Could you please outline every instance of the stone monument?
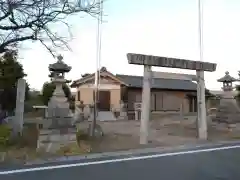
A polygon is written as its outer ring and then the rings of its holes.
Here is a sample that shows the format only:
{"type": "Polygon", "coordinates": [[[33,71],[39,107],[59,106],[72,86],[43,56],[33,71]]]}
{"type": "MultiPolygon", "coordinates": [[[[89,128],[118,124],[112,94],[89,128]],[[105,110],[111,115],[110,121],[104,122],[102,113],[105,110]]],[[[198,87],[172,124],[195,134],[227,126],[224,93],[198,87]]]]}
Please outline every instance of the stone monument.
{"type": "Polygon", "coordinates": [[[72,120],[73,120],[71,111],[70,111],[68,99],[65,96],[63,89],[63,84],[68,83],[69,81],[65,79],[65,73],[69,72],[72,68],[63,62],[63,58],[60,54],[58,57],[58,61],[56,63],[52,64],[49,65],[49,70],[51,74],[48,76],[51,77],[52,82],[56,87],[53,93],[53,95],[49,101],[48,106],[48,119],[52,119],[52,123],[51,128],[56,128],[67,127],[72,125],[72,120]]]}
{"type": "Polygon", "coordinates": [[[239,81],[233,77],[229,75],[229,72],[226,72],[224,77],[218,79],[218,82],[224,83],[222,88],[223,92],[222,97],[221,97],[219,106],[217,108],[216,117],[212,119],[213,122],[222,123],[229,125],[232,125],[240,122],[240,110],[234,97],[232,82],[239,81]]]}
{"type": "Polygon", "coordinates": [[[17,80],[17,89],[16,106],[14,119],[13,128],[13,134],[16,135],[19,133],[22,134],[24,121],[23,119],[24,115],[24,104],[25,98],[26,84],[26,80],[21,78],[17,80]]]}

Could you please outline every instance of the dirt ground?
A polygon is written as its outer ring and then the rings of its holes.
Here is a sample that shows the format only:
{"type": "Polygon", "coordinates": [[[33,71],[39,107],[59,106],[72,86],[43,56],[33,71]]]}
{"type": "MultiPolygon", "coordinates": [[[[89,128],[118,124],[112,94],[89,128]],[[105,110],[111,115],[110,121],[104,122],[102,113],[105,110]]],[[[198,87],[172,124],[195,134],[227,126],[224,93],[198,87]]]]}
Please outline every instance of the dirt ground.
{"type": "MultiPolygon", "coordinates": [[[[76,142],[72,143],[73,147],[67,149],[63,149],[63,151],[70,151],[69,156],[73,155],[90,153],[103,152],[108,152],[141,148],[150,147],[172,147],[182,145],[186,145],[203,143],[197,139],[196,118],[195,116],[182,118],[169,116],[170,117],[164,117],[158,120],[150,121],[149,139],[149,143],[146,145],[140,145],[139,143],[140,121],[133,121],[135,120],[127,121],[97,122],[102,128],[105,136],[93,140],[84,142],[79,150],[76,142]],[[83,149],[87,149],[87,151],[83,151],[83,149]],[[88,151],[89,147],[92,150],[88,151]]],[[[235,140],[240,140],[240,128],[235,128],[231,131],[225,127],[219,129],[220,125],[217,129],[212,123],[209,123],[208,128],[208,142],[226,141],[235,140]]],[[[17,159],[22,162],[22,159],[31,159],[59,157],[59,154],[49,153],[39,151],[37,154],[27,150],[20,151],[19,149],[14,149],[8,152],[6,157],[4,153],[0,153],[0,162],[5,160],[2,158],[4,157],[16,160],[17,159]],[[20,157],[12,157],[11,153],[20,157]]],[[[89,122],[82,122],[80,125],[82,129],[87,129],[89,122]]]]}
{"type": "MultiPolygon", "coordinates": [[[[150,122],[149,143],[146,147],[163,146],[164,147],[182,145],[195,143],[199,143],[201,142],[197,139],[196,117],[188,117],[183,120],[180,120],[176,117],[164,117],[163,119],[155,120],[150,122]]],[[[96,142],[93,146],[93,151],[97,152],[132,149],[144,147],[144,146],[139,145],[139,141],[140,121],[116,121],[114,122],[99,122],[105,134],[105,135],[100,142],[96,142]]],[[[240,139],[240,130],[233,130],[231,131],[226,128],[219,129],[209,123],[208,128],[208,141],[213,142],[231,140],[235,140],[240,139]]]]}

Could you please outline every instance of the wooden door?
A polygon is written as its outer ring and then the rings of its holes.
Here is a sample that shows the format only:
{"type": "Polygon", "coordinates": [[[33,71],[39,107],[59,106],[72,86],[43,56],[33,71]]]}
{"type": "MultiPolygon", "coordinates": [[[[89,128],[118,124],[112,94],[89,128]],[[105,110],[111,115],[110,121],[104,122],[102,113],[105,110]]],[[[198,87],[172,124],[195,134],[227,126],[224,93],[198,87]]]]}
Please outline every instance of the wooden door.
{"type": "Polygon", "coordinates": [[[98,96],[99,100],[99,111],[110,111],[110,91],[99,91],[99,98],[98,96]]]}

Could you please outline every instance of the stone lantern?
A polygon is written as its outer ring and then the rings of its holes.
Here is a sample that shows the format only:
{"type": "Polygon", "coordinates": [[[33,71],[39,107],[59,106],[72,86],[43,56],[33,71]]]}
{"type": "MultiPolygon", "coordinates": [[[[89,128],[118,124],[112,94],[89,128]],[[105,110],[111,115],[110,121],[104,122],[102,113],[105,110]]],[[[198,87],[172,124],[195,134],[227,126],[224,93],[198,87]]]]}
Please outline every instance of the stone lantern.
{"type": "Polygon", "coordinates": [[[239,81],[233,77],[232,78],[229,74],[229,72],[226,72],[224,77],[218,79],[218,82],[222,82],[223,83],[223,87],[222,88],[223,92],[221,96],[220,103],[217,109],[216,116],[217,117],[213,118],[213,121],[220,123],[224,123],[228,125],[232,125],[240,122],[240,110],[234,97],[233,88],[232,82],[239,81]]]}
{"type": "Polygon", "coordinates": [[[71,71],[71,67],[64,63],[63,60],[63,58],[60,54],[57,58],[58,60],[57,62],[49,65],[49,70],[51,74],[50,73],[50,77],[56,77],[64,79],[65,72],[66,73],[67,73],[71,71]]]}
{"type": "Polygon", "coordinates": [[[69,82],[69,81],[65,79],[65,73],[68,73],[71,69],[72,68],[63,62],[63,58],[60,54],[57,58],[58,59],[56,63],[52,64],[49,65],[49,69],[50,73],[49,78],[50,76],[52,82],[56,87],[50,100],[48,104],[48,117],[52,119],[52,126],[55,128],[59,126],[64,126],[71,125],[71,121],[72,119],[69,107],[69,103],[67,97],[66,99],[65,94],[63,90],[63,86],[64,84],[69,82]]]}
{"type": "Polygon", "coordinates": [[[230,76],[228,71],[226,71],[225,74],[225,76],[217,80],[218,82],[222,82],[223,84],[222,90],[225,91],[232,91],[233,89],[232,83],[238,81],[238,80],[231,76],[230,76]]]}

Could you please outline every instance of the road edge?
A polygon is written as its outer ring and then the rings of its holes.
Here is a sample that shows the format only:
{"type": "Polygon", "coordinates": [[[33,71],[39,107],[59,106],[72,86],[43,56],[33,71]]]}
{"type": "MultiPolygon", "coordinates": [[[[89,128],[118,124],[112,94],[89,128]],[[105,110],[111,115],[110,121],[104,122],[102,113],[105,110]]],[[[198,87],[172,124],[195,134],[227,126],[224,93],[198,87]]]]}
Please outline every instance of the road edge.
{"type": "Polygon", "coordinates": [[[238,141],[225,141],[211,142],[207,141],[198,143],[181,145],[175,146],[161,146],[148,148],[134,149],[127,150],[123,151],[107,152],[90,154],[74,156],[62,157],[46,159],[40,159],[32,161],[25,163],[25,165],[36,165],[50,163],[62,163],[72,161],[88,160],[92,160],[102,158],[111,158],[121,156],[139,156],[151,153],[155,154],[156,153],[164,153],[174,151],[182,151],[192,149],[196,149],[213,147],[224,146],[229,146],[233,145],[240,144],[240,143],[239,139],[238,141]]]}

